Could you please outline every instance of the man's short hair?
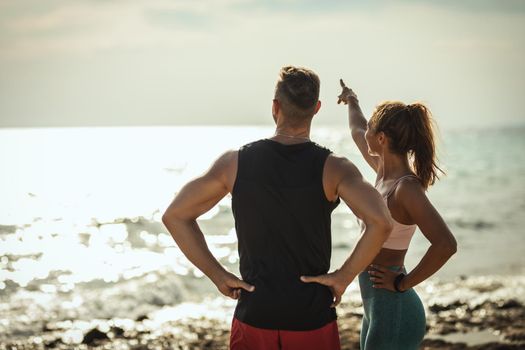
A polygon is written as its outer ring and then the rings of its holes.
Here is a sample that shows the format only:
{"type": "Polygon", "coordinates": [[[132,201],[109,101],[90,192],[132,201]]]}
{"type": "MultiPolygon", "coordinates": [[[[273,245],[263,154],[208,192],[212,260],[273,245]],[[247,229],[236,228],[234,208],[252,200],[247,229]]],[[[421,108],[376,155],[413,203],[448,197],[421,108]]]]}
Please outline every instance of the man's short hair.
{"type": "Polygon", "coordinates": [[[319,99],[320,81],[318,75],[311,70],[303,67],[286,66],[280,69],[279,79],[276,85],[275,94],[275,99],[279,101],[283,114],[293,122],[301,122],[312,118],[315,113],[316,106],[319,99]]]}

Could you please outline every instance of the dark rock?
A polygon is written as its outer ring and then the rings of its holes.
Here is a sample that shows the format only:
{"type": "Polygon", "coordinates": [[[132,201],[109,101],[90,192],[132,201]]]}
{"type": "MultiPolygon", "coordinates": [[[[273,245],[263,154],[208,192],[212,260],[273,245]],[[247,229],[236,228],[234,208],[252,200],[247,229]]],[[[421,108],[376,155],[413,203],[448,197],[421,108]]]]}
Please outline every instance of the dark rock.
{"type": "Polygon", "coordinates": [[[498,302],[497,306],[499,309],[503,309],[518,308],[522,307],[521,303],[517,301],[514,299],[511,299],[507,300],[503,300],[499,302],[498,302]]]}
{"type": "Polygon", "coordinates": [[[444,349],[453,350],[458,350],[467,349],[467,345],[464,343],[452,343],[439,339],[425,339],[422,343],[420,348],[424,350],[444,349]]]}
{"type": "Polygon", "coordinates": [[[146,315],[139,315],[136,319],[137,322],[140,322],[146,319],[148,319],[150,318],[146,315]]]}
{"type": "Polygon", "coordinates": [[[505,330],[504,335],[505,339],[516,342],[525,342],[525,329],[521,328],[512,328],[505,330]]]}
{"type": "Polygon", "coordinates": [[[443,311],[455,309],[459,307],[463,307],[464,305],[465,304],[460,301],[456,301],[454,302],[446,305],[436,304],[430,305],[429,308],[430,311],[436,313],[443,311]]]}
{"type": "Polygon", "coordinates": [[[83,344],[92,345],[97,341],[106,340],[110,339],[109,338],[106,333],[105,333],[101,331],[97,328],[93,328],[85,334],[83,339],[82,342],[83,344]]]}
{"type": "Polygon", "coordinates": [[[440,328],[438,333],[442,335],[444,335],[459,332],[455,323],[449,324],[451,323],[443,323],[440,328]]]}
{"type": "Polygon", "coordinates": [[[57,339],[52,340],[44,343],[45,347],[48,348],[54,348],[62,344],[62,340],[61,338],[57,338],[57,339]]]}
{"type": "Polygon", "coordinates": [[[135,350],[147,350],[151,349],[146,345],[143,345],[142,344],[134,346],[130,349],[135,350]]]}
{"type": "Polygon", "coordinates": [[[114,337],[121,338],[119,337],[123,337],[125,331],[121,327],[113,326],[110,329],[111,332],[113,333],[114,337]]]}
{"type": "Polygon", "coordinates": [[[469,349],[478,350],[513,350],[524,349],[524,345],[508,344],[504,344],[497,342],[491,342],[484,344],[480,345],[469,348],[469,349]]]}

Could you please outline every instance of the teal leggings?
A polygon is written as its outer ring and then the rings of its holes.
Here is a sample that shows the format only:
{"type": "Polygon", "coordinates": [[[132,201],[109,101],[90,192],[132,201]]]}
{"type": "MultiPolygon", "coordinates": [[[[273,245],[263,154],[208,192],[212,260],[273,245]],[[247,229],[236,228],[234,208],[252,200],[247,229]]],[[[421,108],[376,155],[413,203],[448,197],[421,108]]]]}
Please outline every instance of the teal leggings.
{"type": "MultiPolygon", "coordinates": [[[[414,290],[410,289],[402,293],[393,292],[385,289],[374,288],[367,270],[359,274],[359,281],[364,310],[360,340],[360,349],[365,350],[405,350],[418,349],[426,331],[426,322],[424,309],[421,300],[414,290]]],[[[406,272],[403,267],[394,266],[389,266],[389,270],[406,272]]]]}

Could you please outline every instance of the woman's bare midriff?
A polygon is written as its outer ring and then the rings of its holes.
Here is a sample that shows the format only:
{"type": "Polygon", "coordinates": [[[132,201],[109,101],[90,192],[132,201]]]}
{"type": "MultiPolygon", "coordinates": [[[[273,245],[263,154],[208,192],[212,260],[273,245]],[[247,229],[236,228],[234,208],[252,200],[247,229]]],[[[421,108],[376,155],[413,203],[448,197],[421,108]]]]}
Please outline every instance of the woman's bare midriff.
{"type": "Polygon", "coordinates": [[[404,266],[404,260],[407,250],[399,250],[384,248],[383,247],[373,261],[372,264],[384,266],[404,266]]]}

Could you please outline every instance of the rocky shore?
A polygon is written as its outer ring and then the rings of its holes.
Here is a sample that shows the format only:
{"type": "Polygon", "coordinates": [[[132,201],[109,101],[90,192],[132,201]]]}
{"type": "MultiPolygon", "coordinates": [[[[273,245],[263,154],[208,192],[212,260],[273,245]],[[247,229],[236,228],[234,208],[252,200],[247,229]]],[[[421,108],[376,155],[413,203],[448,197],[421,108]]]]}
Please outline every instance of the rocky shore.
{"type": "MultiPolygon", "coordinates": [[[[176,320],[159,320],[158,316],[143,315],[134,320],[124,319],[94,320],[90,322],[69,320],[56,322],[49,322],[44,325],[38,335],[4,341],[0,345],[0,350],[51,349],[127,349],[138,350],[161,349],[228,349],[230,323],[225,319],[202,316],[198,318],[188,317],[176,320]]],[[[478,300],[456,300],[446,303],[435,302],[427,306],[427,316],[428,332],[421,349],[477,349],[481,350],[510,349],[525,349],[525,305],[515,298],[494,300],[489,297],[485,297],[478,300]]],[[[362,306],[357,298],[348,298],[338,308],[338,320],[342,345],[342,349],[359,349],[359,332],[362,315],[362,306]]],[[[494,297],[494,289],[490,293],[494,297]]]]}

